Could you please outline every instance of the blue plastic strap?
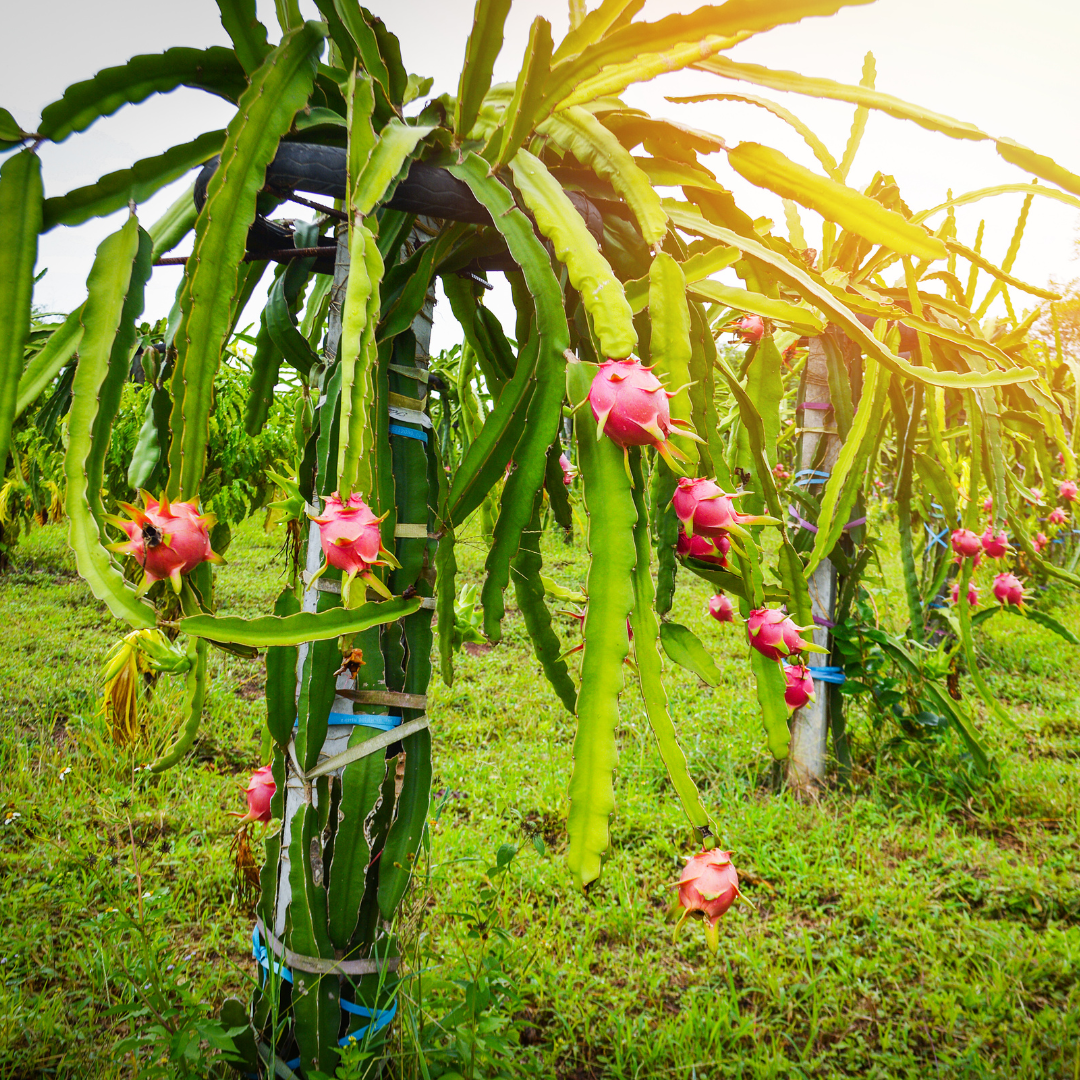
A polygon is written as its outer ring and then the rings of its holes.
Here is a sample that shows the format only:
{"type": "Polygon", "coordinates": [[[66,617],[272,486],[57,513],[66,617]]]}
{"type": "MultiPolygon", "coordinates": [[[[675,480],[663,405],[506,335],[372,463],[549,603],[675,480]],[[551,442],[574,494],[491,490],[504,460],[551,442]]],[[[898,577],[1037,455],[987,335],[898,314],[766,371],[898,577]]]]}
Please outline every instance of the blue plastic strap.
{"type": "Polygon", "coordinates": [[[388,1009],[372,1009],[354,1004],[343,999],[339,1000],[340,1008],[347,1013],[366,1018],[371,1018],[372,1022],[348,1034],[339,1040],[339,1046],[345,1047],[351,1040],[360,1041],[369,1034],[376,1034],[390,1023],[396,1014],[397,1008],[397,1001],[395,997],[388,1009]]]}
{"type": "Polygon", "coordinates": [[[381,714],[351,714],[332,712],[329,715],[329,724],[342,726],[353,725],[369,727],[383,731],[387,731],[401,725],[403,717],[381,714]]]}
{"type": "Polygon", "coordinates": [[[843,668],[836,666],[826,666],[816,667],[808,664],[808,669],[813,679],[824,682],[838,685],[842,684],[847,680],[843,668]]]}
{"type": "MultiPolygon", "coordinates": [[[[268,953],[266,946],[262,944],[257,924],[253,929],[252,936],[253,957],[261,967],[269,973],[270,967],[268,953]]],[[[281,962],[275,962],[275,969],[282,979],[292,984],[292,974],[281,962]]]]}
{"type": "MultiPolygon", "coordinates": [[[[375,1034],[389,1024],[397,1013],[397,999],[392,1000],[389,1009],[372,1009],[339,999],[340,1008],[346,1013],[371,1020],[371,1022],[339,1039],[339,1046],[344,1047],[351,1040],[361,1040],[370,1033],[375,1034]]],[[[270,961],[266,946],[262,944],[257,924],[253,929],[252,936],[253,957],[261,967],[270,972],[270,961]]],[[[290,972],[281,962],[275,962],[275,967],[281,978],[291,984],[293,980],[290,972]]],[[[299,1058],[294,1061],[286,1063],[289,1068],[296,1068],[300,1062],[299,1058]]]]}
{"type": "Polygon", "coordinates": [[[949,546],[943,538],[949,535],[949,529],[947,528],[939,533],[935,533],[933,529],[928,524],[924,522],[924,527],[929,535],[928,546],[937,543],[948,550],[949,546]]]}
{"type": "Polygon", "coordinates": [[[389,426],[389,433],[391,434],[418,440],[426,444],[428,440],[427,433],[423,430],[406,427],[402,425],[391,423],[389,426]]]}
{"type": "MultiPolygon", "coordinates": [[[[335,712],[329,714],[328,722],[330,726],[364,726],[383,731],[388,731],[402,724],[402,717],[398,716],[375,714],[350,714],[335,712]]],[[[294,725],[294,730],[298,727],[298,723],[294,725]]]]}
{"type": "Polygon", "coordinates": [[[807,468],[798,470],[794,475],[794,480],[796,484],[804,483],[808,484],[826,482],[830,476],[829,472],[807,468]]]}

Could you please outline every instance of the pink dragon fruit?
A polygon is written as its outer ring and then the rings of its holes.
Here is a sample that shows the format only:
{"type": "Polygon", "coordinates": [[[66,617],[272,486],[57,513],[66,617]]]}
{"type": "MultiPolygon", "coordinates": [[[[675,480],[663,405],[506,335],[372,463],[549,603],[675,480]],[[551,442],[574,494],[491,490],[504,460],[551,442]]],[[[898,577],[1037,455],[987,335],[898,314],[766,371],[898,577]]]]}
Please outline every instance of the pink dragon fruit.
{"type": "Polygon", "coordinates": [[[731,852],[703,850],[688,860],[678,884],[678,902],[684,909],[674,932],[676,936],[688,917],[702,918],[706,924],[706,941],[711,952],[716,953],[719,942],[718,922],[720,918],[732,905],[740,895],[737,872],[731,861],[731,852]]]}
{"type": "Polygon", "coordinates": [[[736,321],[733,325],[733,332],[745,341],[752,342],[758,342],[763,337],[765,330],[763,319],[756,315],[747,315],[736,321]]]}
{"type": "Polygon", "coordinates": [[[1059,496],[1067,502],[1075,502],[1080,492],[1076,483],[1070,480],[1065,480],[1059,486],[1059,496]]]}
{"type": "Polygon", "coordinates": [[[1049,543],[1049,540],[1045,534],[1038,532],[1034,538],[1033,543],[1034,548],[1037,554],[1040,554],[1046,548],[1049,543]]]}
{"type": "Polygon", "coordinates": [[[676,548],[677,554],[682,557],[690,557],[700,561],[713,564],[722,568],[727,565],[726,557],[730,549],[730,540],[722,534],[714,538],[708,538],[698,534],[688,538],[684,530],[680,527],[676,548]]]}
{"type": "Polygon", "coordinates": [[[951,541],[954,552],[960,557],[970,557],[978,555],[982,549],[982,542],[977,534],[970,530],[960,529],[952,532],[951,541]]]}
{"type": "Polygon", "coordinates": [[[708,606],[709,614],[720,623],[731,623],[735,621],[734,609],[730,600],[725,594],[715,594],[710,598],[708,606]]]}
{"type": "Polygon", "coordinates": [[[989,496],[984,500],[983,507],[983,511],[987,513],[991,512],[993,508],[993,496],[989,496]]]}
{"type": "Polygon", "coordinates": [[[774,522],[772,518],[738,514],[733,505],[733,500],[742,494],[726,494],[714,481],[702,478],[695,479],[680,477],[672,502],[677,516],[684,526],[687,536],[702,535],[714,539],[726,533],[746,537],[745,525],[774,522]]]}
{"type": "MultiPolygon", "coordinates": [[[[974,607],[978,606],[978,590],[974,584],[969,583],[967,594],[967,602],[969,606],[974,607]]],[[[954,582],[951,589],[951,602],[955,607],[959,602],[959,582],[954,582]]]]}
{"type": "Polygon", "coordinates": [[[563,481],[565,486],[569,487],[577,474],[577,469],[564,453],[560,455],[559,462],[563,475],[563,481]]]}
{"type": "Polygon", "coordinates": [[[792,712],[805,706],[810,702],[815,700],[813,679],[808,668],[803,665],[784,665],[784,673],[786,682],[785,703],[792,712]]]}
{"type": "Polygon", "coordinates": [[[322,517],[311,518],[319,525],[321,546],[327,562],[312,577],[312,581],[332,566],[343,571],[346,575],[342,585],[342,597],[347,606],[350,587],[354,577],[358,577],[374,590],[387,598],[393,596],[387,588],[372,572],[372,568],[380,565],[399,566],[396,559],[382,545],[379,524],[383,519],[374,515],[359,494],[353,494],[344,504],[336,492],[327,498],[322,517]]]}
{"type": "Polygon", "coordinates": [[[1068,514],[1063,508],[1055,507],[1049,514],[1047,519],[1049,524],[1057,526],[1067,523],[1068,518],[1068,514]]]}
{"type": "Polygon", "coordinates": [[[230,811],[233,816],[241,816],[240,825],[255,821],[267,824],[271,821],[271,801],[277,789],[270,764],[255,771],[250,778],[245,793],[248,806],[248,813],[242,816],[230,811]]]}
{"type": "Polygon", "coordinates": [[[1023,587],[1020,580],[1010,573],[1002,573],[995,577],[992,590],[997,600],[1004,605],[1009,605],[1022,607],[1024,598],[1023,587]]]}
{"type": "MultiPolygon", "coordinates": [[[[673,457],[686,460],[685,455],[669,441],[672,424],[687,426],[685,421],[672,421],[668,400],[673,394],[666,391],[651,369],[632,359],[606,361],[600,365],[589,390],[589,401],[598,426],[598,434],[603,433],[624,449],[634,446],[654,446],[668,464],[674,467],[673,457]]],[[[680,434],[696,438],[684,431],[680,434]]]]}
{"type": "Polygon", "coordinates": [[[195,503],[182,502],[170,503],[165,493],[157,501],[144,492],[145,509],[122,502],[119,507],[129,515],[129,520],[108,514],[106,520],[122,529],[128,537],[128,541],[110,545],[111,550],[133,556],[144,570],[144,578],[137,591],[142,594],[156,581],[169,578],[175,592],[180,593],[182,575],[187,574],[204,561],[219,563],[225,561],[210,548],[209,529],[217,522],[214,514],[200,515],[195,503]]]}
{"type": "Polygon", "coordinates": [[[1059,452],[1057,456],[1057,460],[1060,466],[1065,466],[1065,457],[1063,452],[1059,452]]]}
{"type": "Polygon", "coordinates": [[[779,481],[783,481],[790,478],[790,472],[786,469],[782,463],[777,463],[772,470],[775,478],[779,481]]]}
{"type": "Polygon", "coordinates": [[[988,557],[997,559],[1005,556],[1008,551],[1008,540],[1005,532],[994,533],[992,525],[988,525],[981,538],[981,542],[984,552],[988,557]]]}
{"type": "Polygon", "coordinates": [[[781,611],[763,608],[751,611],[746,624],[750,645],[768,659],[779,661],[788,656],[805,650],[818,651],[816,647],[801,637],[801,629],[792,620],[781,611]]]}

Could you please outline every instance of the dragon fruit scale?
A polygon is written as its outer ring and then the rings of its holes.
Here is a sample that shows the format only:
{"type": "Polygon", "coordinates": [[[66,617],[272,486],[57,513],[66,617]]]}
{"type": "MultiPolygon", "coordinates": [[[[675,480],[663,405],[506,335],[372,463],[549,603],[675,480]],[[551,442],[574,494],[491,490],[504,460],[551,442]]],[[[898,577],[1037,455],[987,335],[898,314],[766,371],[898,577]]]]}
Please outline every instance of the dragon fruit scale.
{"type": "Polygon", "coordinates": [[[784,672],[786,684],[785,695],[785,703],[792,712],[804,707],[811,701],[815,701],[814,684],[809,668],[804,665],[784,665],[784,672]]]}
{"type": "Polygon", "coordinates": [[[383,518],[375,516],[359,494],[353,494],[344,503],[336,492],[327,498],[322,516],[311,518],[320,527],[320,541],[326,562],[314,576],[313,580],[323,573],[331,566],[343,571],[346,576],[342,584],[342,600],[348,604],[350,586],[354,577],[358,577],[374,590],[388,599],[393,595],[372,572],[373,567],[381,565],[399,566],[396,559],[382,545],[379,524],[383,518]]]}
{"type": "Polygon", "coordinates": [[[805,640],[801,635],[802,628],[798,627],[789,616],[778,610],[762,608],[752,611],[747,619],[746,625],[750,645],[761,654],[771,660],[782,661],[785,657],[805,651],[819,651],[819,647],[805,640]]]}
{"type": "Polygon", "coordinates": [[[214,514],[201,515],[195,503],[180,502],[170,503],[165,493],[158,501],[143,491],[144,508],[121,502],[119,507],[128,514],[127,519],[109,514],[105,520],[125,531],[128,541],[110,545],[110,550],[133,556],[145,572],[138,593],[143,593],[156,581],[168,578],[175,592],[180,593],[182,576],[189,573],[204,561],[223,563],[223,559],[212,550],[208,530],[217,522],[214,514]]]}
{"type": "MultiPolygon", "coordinates": [[[[668,398],[672,397],[651,369],[632,359],[604,361],[593,379],[588,397],[593,414],[597,422],[597,438],[606,435],[623,449],[635,446],[654,446],[670,466],[674,467],[674,458],[686,460],[685,455],[669,441],[672,426],[687,423],[671,418],[668,398]]],[[[697,439],[696,435],[683,430],[682,435],[697,439]]]]}
{"type": "Polygon", "coordinates": [[[719,943],[718,921],[740,895],[737,872],[731,860],[731,853],[716,849],[702,851],[688,859],[678,884],[678,901],[684,910],[675,928],[676,936],[688,917],[702,918],[706,925],[706,941],[711,952],[715,954],[719,943]]]}

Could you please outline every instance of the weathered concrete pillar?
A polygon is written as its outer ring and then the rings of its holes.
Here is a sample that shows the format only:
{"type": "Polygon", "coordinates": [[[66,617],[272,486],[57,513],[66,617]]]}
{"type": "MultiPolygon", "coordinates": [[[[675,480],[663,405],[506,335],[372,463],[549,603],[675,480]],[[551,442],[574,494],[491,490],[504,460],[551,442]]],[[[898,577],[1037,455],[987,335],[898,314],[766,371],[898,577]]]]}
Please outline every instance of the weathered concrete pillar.
{"type": "MultiPolygon", "coordinates": [[[[832,409],[830,394],[827,357],[823,337],[811,338],[803,394],[800,403],[803,430],[800,445],[800,482],[810,492],[820,495],[838,457],[841,443],[832,409]]],[[[829,729],[828,684],[815,678],[815,700],[793,714],[792,735],[787,769],[788,781],[797,794],[810,794],[823,783],[825,772],[827,737],[829,729]]],[[[808,582],[815,624],[812,637],[815,643],[827,649],[831,648],[830,632],[837,601],[837,570],[830,560],[824,558],[813,573],[808,582]]],[[[813,654],[818,665],[823,662],[822,654],[813,654]]]]}

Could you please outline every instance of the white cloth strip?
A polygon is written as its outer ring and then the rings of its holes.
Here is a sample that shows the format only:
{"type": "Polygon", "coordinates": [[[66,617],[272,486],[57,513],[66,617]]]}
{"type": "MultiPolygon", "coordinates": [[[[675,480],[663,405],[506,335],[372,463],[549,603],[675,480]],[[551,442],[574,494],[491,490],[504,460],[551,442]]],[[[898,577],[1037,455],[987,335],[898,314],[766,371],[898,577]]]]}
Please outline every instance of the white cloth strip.
{"type": "Polygon", "coordinates": [[[401,422],[417,424],[428,429],[432,429],[432,423],[429,416],[425,413],[416,410],[399,408],[394,406],[389,406],[389,412],[390,418],[401,422]]]}

